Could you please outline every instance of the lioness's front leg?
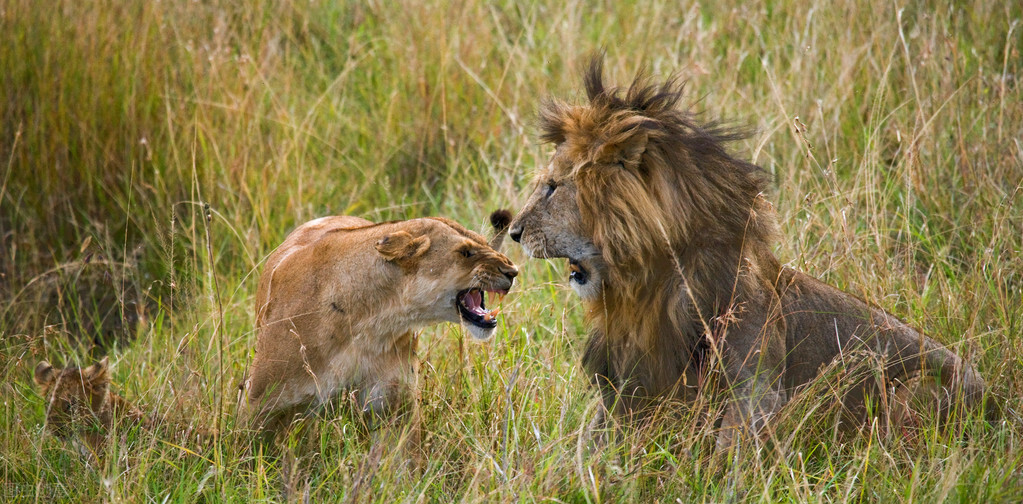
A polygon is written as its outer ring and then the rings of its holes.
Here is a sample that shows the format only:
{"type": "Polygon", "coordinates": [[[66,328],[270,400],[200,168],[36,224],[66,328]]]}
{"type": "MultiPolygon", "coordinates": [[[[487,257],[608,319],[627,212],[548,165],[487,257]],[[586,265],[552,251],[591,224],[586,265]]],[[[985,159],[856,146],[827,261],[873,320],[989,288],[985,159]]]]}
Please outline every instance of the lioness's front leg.
{"type": "Polygon", "coordinates": [[[378,381],[360,393],[360,401],[361,411],[367,421],[367,425],[372,429],[376,429],[383,424],[400,423],[410,417],[416,403],[412,386],[404,381],[378,381]]]}
{"type": "MultiPolygon", "coordinates": [[[[374,381],[366,384],[359,395],[359,406],[369,428],[373,433],[376,442],[381,441],[380,437],[395,438],[400,434],[402,428],[407,426],[407,434],[405,438],[405,448],[414,454],[418,451],[420,440],[420,420],[418,406],[418,359],[414,354],[403,355],[398,358],[386,360],[377,367],[378,375],[374,381]]],[[[386,444],[392,444],[393,439],[386,444]]]]}
{"type": "Polygon", "coordinates": [[[723,358],[732,396],[726,408],[716,445],[718,450],[725,451],[734,446],[736,435],[759,435],[770,419],[787,401],[782,379],[785,369],[785,326],[780,313],[778,297],[761,294],[746,304],[745,311],[738,315],[741,319],[729,322],[730,317],[722,317],[717,331],[723,338],[723,358]]]}

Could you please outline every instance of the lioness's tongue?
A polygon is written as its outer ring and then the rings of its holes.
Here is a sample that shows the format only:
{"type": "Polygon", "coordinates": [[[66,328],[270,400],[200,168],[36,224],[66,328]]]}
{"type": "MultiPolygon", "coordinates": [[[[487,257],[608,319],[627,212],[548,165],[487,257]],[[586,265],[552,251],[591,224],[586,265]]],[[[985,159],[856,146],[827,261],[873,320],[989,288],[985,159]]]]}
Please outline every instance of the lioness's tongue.
{"type": "Polygon", "coordinates": [[[487,312],[481,307],[482,303],[482,292],[477,290],[472,290],[463,295],[463,301],[467,309],[472,312],[479,315],[483,315],[487,312]]]}

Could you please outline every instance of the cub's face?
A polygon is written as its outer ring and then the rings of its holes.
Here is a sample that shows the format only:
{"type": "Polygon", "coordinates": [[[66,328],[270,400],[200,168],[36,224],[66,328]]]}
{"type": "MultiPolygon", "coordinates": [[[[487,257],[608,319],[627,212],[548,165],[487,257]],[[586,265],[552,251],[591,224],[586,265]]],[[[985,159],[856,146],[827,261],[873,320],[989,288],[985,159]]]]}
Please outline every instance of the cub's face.
{"type": "Polygon", "coordinates": [[[391,232],[377,242],[376,247],[384,259],[403,268],[402,300],[421,325],[444,321],[460,323],[475,341],[485,341],[491,338],[497,325],[497,310],[487,308],[487,293],[502,296],[508,292],[517,273],[517,268],[506,256],[491,247],[483,237],[445,219],[419,219],[407,222],[409,230],[391,232]]]}
{"type": "Polygon", "coordinates": [[[523,208],[511,224],[508,235],[521,244],[527,255],[536,258],[567,258],[569,263],[571,287],[584,299],[592,299],[599,295],[603,272],[606,268],[600,251],[586,231],[580,211],[579,193],[573,173],[578,170],[563,143],[555,151],[549,163],[537,173],[533,183],[534,189],[523,208]]]}
{"type": "Polygon", "coordinates": [[[108,399],[109,375],[107,371],[107,359],[103,358],[100,362],[85,368],[70,367],[63,369],[55,368],[45,361],[40,362],[35,369],[34,380],[40,387],[42,396],[46,399],[46,421],[48,429],[56,436],[66,438],[78,431],[96,430],[103,427],[100,415],[104,408],[108,399]]]}

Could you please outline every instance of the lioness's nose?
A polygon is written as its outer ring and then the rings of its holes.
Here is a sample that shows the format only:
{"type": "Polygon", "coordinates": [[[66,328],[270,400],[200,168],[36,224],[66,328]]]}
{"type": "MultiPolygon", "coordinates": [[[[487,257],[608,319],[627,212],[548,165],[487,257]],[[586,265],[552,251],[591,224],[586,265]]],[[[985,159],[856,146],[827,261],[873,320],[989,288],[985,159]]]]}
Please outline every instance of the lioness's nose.
{"type": "Polygon", "coordinates": [[[515,242],[519,242],[523,231],[522,227],[519,225],[515,225],[509,229],[509,235],[515,242]]]}
{"type": "Polygon", "coordinates": [[[510,279],[514,279],[518,273],[517,267],[510,265],[512,266],[502,267],[501,272],[510,279]]]}

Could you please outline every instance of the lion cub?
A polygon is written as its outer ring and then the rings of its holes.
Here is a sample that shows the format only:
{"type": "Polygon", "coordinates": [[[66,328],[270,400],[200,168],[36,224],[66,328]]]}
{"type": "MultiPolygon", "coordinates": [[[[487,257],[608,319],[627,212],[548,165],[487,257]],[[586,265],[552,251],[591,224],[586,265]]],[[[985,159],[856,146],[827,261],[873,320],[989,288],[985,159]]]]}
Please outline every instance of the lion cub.
{"type": "Polygon", "coordinates": [[[377,223],[350,216],[323,217],[301,225],[268,257],[258,287],[256,298],[256,348],[251,370],[243,385],[246,400],[242,408],[254,428],[274,431],[290,422],[291,417],[343,395],[355,400],[355,408],[368,415],[371,423],[380,418],[416,417],[418,359],[416,330],[443,321],[460,323],[475,341],[489,340],[497,324],[497,310],[487,310],[487,293],[503,295],[511,288],[518,268],[498,250],[511,214],[496,212],[490,220],[499,229],[491,245],[481,236],[444,217],[377,223]]]}
{"type": "Polygon", "coordinates": [[[41,387],[41,394],[46,400],[46,426],[56,436],[65,440],[75,434],[80,436],[92,454],[99,454],[106,440],[107,435],[114,421],[122,419],[129,424],[147,424],[144,413],[109,388],[108,360],[105,356],[101,361],[83,369],[77,367],[55,368],[46,361],[41,361],[34,370],[34,382],[41,387]]]}
{"type": "Polygon", "coordinates": [[[46,426],[57,438],[66,439],[76,435],[85,443],[81,447],[87,457],[98,463],[111,428],[117,422],[132,426],[138,425],[149,431],[161,430],[165,435],[169,429],[177,440],[190,439],[204,443],[212,438],[213,432],[189,425],[185,426],[173,424],[157,418],[148,417],[136,406],[110,389],[110,376],[108,366],[108,358],[104,358],[98,362],[85,368],[72,367],[56,368],[46,361],[42,361],[35,367],[34,380],[46,402],[46,426]]]}
{"type": "Polygon", "coordinates": [[[81,447],[86,457],[95,462],[99,461],[111,427],[117,422],[127,425],[137,425],[149,431],[157,431],[180,442],[187,440],[203,445],[213,440],[216,431],[188,424],[167,421],[162,418],[146,416],[140,409],[110,389],[110,376],[106,357],[87,368],[71,367],[60,369],[45,361],[39,363],[33,376],[46,403],[46,427],[58,438],[64,440],[77,436],[85,443],[81,447]]]}

